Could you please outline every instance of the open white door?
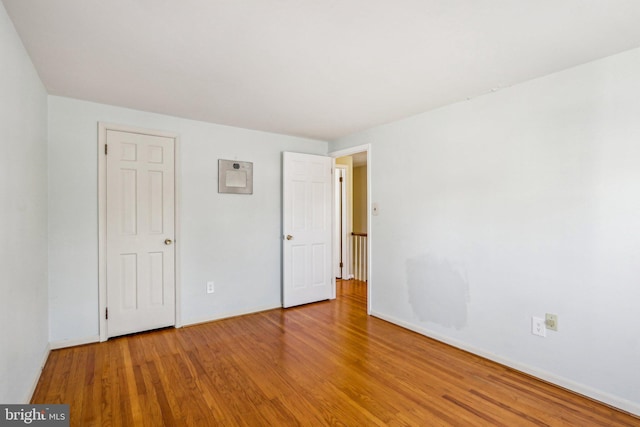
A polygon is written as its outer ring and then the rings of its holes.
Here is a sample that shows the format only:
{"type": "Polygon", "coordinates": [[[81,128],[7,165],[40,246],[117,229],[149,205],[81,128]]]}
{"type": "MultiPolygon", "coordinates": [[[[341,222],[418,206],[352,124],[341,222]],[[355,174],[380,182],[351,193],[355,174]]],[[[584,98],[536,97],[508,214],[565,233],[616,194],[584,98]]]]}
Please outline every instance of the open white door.
{"type": "Polygon", "coordinates": [[[331,206],[332,184],[332,158],[323,156],[284,152],[283,158],[283,307],[289,307],[329,299],[332,295],[332,270],[331,266],[332,252],[331,238],[332,228],[332,211],[331,206]]]}
{"type": "Polygon", "coordinates": [[[118,131],[108,129],[106,133],[107,152],[106,161],[106,237],[107,333],[109,337],[175,325],[175,310],[174,189],[174,138],[118,131]]]}

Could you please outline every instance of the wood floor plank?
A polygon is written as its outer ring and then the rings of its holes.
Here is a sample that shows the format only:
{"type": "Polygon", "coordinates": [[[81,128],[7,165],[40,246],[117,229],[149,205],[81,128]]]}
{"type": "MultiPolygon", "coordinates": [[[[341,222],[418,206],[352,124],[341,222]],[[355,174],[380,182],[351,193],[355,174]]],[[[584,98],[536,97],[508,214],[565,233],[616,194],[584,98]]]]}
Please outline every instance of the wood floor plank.
{"type": "Polygon", "coordinates": [[[604,426],[640,426],[640,419],[505,367],[366,315],[366,283],[354,281],[338,282],[337,300],[283,310],[275,310],[178,329],[167,329],[117,338],[103,343],[51,351],[31,403],[69,403],[72,426],[363,426],[604,426]]]}

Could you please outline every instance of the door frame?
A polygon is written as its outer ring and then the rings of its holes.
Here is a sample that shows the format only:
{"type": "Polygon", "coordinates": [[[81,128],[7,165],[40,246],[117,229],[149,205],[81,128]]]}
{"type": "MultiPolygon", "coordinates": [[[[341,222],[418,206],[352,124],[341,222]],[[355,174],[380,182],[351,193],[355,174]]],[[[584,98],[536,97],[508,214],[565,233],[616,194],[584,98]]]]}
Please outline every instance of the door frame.
{"type": "MultiPolygon", "coordinates": [[[[334,159],[334,168],[335,166],[335,158],[347,156],[363,152],[367,152],[367,314],[371,315],[372,300],[371,296],[373,283],[372,266],[372,242],[373,238],[372,233],[372,211],[371,207],[373,203],[372,197],[372,166],[371,162],[372,152],[371,144],[365,144],[331,152],[328,155],[334,159]]],[[[335,298],[336,287],[335,278],[333,280],[333,297],[335,298]]],[[[335,271],[336,266],[334,264],[332,271],[335,271]]],[[[333,254],[332,259],[335,260],[335,254],[333,254]]],[[[334,222],[333,226],[335,230],[336,225],[334,222]]]]}
{"type": "Polygon", "coordinates": [[[343,261],[343,265],[341,273],[341,279],[348,279],[351,273],[350,266],[349,245],[349,225],[347,219],[347,211],[344,206],[348,201],[346,195],[347,174],[346,174],[346,165],[334,164],[334,191],[333,206],[334,216],[333,237],[339,236],[334,243],[332,251],[334,251],[333,258],[334,275],[337,270],[335,263],[343,261]],[[339,170],[341,170],[344,178],[339,190],[335,186],[339,170]],[[338,213],[338,190],[340,193],[340,197],[342,208],[338,213]],[[338,230],[340,223],[342,223],[344,229],[338,230]],[[343,257],[339,257],[340,253],[343,257]]]}
{"type": "Polygon", "coordinates": [[[106,248],[107,236],[106,232],[107,204],[107,178],[106,157],[104,147],[107,140],[107,131],[109,130],[172,138],[174,142],[174,223],[175,279],[175,327],[182,327],[180,289],[180,249],[181,245],[180,230],[180,187],[180,149],[179,136],[174,133],[103,122],[98,122],[98,136],[97,140],[98,156],[98,281],[99,293],[98,302],[99,340],[102,342],[107,340],[107,322],[104,315],[107,306],[106,255],[106,248]]]}

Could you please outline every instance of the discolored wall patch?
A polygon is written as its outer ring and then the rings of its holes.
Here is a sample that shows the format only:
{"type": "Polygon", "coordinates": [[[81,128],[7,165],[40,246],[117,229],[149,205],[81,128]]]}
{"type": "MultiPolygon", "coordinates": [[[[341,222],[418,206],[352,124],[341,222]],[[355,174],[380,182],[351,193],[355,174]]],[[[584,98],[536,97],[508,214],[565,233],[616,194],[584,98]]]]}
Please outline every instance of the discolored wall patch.
{"type": "Polygon", "coordinates": [[[467,323],[467,311],[469,299],[469,285],[464,272],[457,269],[445,260],[439,260],[432,256],[422,256],[407,260],[407,278],[409,297],[409,302],[415,314],[421,322],[429,321],[445,327],[463,328],[467,323]]]}

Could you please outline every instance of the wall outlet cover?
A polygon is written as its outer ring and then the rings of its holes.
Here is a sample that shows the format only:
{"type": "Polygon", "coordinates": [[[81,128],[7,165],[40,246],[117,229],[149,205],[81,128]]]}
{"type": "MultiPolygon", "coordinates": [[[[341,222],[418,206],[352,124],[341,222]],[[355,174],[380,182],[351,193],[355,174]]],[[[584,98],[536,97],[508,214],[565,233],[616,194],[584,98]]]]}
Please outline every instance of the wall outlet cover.
{"type": "Polygon", "coordinates": [[[558,316],[554,314],[552,314],[546,313],[545,319],[545,323],[546,329],[556,331],[558,330],[558,316]]]}

